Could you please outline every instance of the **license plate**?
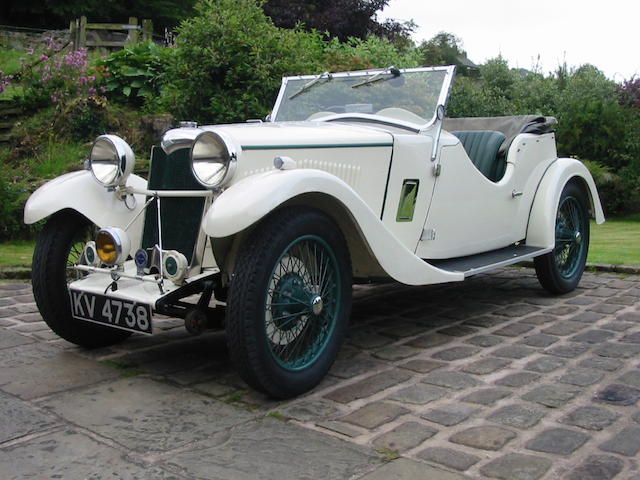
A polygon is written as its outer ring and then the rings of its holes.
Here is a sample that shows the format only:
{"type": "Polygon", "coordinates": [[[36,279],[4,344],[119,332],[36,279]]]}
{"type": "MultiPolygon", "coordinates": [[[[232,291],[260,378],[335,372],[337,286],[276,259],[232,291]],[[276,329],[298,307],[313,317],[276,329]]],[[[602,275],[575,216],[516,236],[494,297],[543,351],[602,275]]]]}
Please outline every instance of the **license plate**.
{"type": "Polygon", "coordinates": [[[74,318],[125,330],[147,334],[152,334],[152,313],[149,305],[128,300],[109,297],[77,290],[69,289],[72,314],[74,318]]]}

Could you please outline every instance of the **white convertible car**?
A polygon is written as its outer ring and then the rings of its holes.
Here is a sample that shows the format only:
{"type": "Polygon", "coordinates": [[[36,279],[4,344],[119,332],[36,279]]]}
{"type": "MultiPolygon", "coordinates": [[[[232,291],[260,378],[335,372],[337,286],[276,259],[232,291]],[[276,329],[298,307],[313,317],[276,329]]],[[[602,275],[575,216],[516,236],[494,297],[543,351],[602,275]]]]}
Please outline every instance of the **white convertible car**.
{"type": "Polygon", "coordinates": [[[329,370],[343,341],[350,313],[353,282],[394,281],[415,285],[461,281],[472,275],[533,258],[540,284],[554,294],[574,290],[584,270],[589,241],[589,216],[599,223],[605,221],[593,179],[581,161],[557,156],[554,130],[555,118],[535,116],[445,119],[445,108],[454,74],[454,67],[390,69],[285,77],[269,120],[229,125],[199,126],[190,121],[165,133],[160,146],[154,148],[148,180],[133,174],[134,154],[125,141],[114,134],[96,138],[84,171],[69,173],[46,184],[32,195],[25,208],[26,224],[48,219],[39,237],[33,259],[33,292],[43,318],[56,334],[81,346],[94,347],[120,342],[133,332],[153,334],[155,313],[184,318],[187,329],[196,334],[209,327],[225,328],[231,358],[247,384],[272,396],[285,399],[313,388],[329,370]]]}

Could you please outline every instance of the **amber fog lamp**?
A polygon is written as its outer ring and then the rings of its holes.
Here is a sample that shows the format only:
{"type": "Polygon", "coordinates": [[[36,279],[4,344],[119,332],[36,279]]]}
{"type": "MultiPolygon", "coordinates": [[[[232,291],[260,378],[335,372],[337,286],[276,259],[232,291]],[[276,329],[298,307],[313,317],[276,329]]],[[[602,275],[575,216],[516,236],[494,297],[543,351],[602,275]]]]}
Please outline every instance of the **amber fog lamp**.
{"type": "Polygon", "coordinates": [[[135,162],[135,156],[130,146],[121,138],[115,135],[100,135],[94,142],[89,157],[89,168],[96,181],[106,187],[114,187],[125,184],[127,178],[133,170],[135,162]]]}
{"type": "Polygon", "coordinates": [[[203,131],[195,140],[191,150],[191,162],[193,174],[199,183],[208,188],[217,188],[221,187],[231,179],[235,170],[237,155],[235,148],[232,143],[224,138],[221,134],[210,131],[203,131]]]}
{"type": "Polygon", "coordinates": [[[116,228],[104,228],[99,231],[96,237],[95,243],[97,254],[101,261],[105,264],[110,266],[123,264],[130,252],[130,240],[127,234],[122,229],[116,228]]]}

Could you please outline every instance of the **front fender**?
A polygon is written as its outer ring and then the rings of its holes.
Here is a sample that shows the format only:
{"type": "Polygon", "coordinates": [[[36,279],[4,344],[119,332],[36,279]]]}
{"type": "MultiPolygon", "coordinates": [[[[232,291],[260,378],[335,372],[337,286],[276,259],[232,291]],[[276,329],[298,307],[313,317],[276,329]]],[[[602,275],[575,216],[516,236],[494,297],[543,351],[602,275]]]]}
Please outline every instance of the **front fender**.
{"type": "Polygon", "coordinates": [[[604,223],[605,219],[595,183],[590,173],[583,163],[578,160],[570,158],[560,158],[552,163],[545,173],[537,189],[528,222],[526,240],[526,245],[544,248],[553,248],[555,244],[555,231],[556,213],[562,191],[570,180],[577,179],[585,186],[589,197],[592,214],[598,224],[604,223]]]}
{"type": "Polygon", "coordinates": [[[426,263],[396,239],[370,208],[349,185],[340,179],[324,171],[309,169],[298,169],[294,170],[275,170],[246,178],[224,191],[213,203],[206,215],[204,223],[204,231],[210,236],[219,238],[231,236],[253,225],[279,206],[298,196],[311,193],[320,193],[330,196],[342,204],[353,218],[358,230],[382,269],[393,279],[406,284],[419,285],[464,280],[461,273],[444,271],[426,263]]]}
{"type": "MultiPolygon", "coordinates": [[[[146,198],[142,195],[135,195],[137,205],[131,211],[116,195],[97,183],[89,171],[84,170],[65,174],[46,183],[36,190],[27,200],[24,211],[24,223],[32,224],[64,209],[72,209],[83,215],[99,227],[113,226],[124,228],[143,208],[146,198]]],[[[143,215],[140,215],[127,231],[130,237],[132,248],[138,248],[141,242],[143,222],[143,215]]],[[[147,181],[136,175],[130,175],[126,184],[137,188],[146,189],[147,181]]]]}

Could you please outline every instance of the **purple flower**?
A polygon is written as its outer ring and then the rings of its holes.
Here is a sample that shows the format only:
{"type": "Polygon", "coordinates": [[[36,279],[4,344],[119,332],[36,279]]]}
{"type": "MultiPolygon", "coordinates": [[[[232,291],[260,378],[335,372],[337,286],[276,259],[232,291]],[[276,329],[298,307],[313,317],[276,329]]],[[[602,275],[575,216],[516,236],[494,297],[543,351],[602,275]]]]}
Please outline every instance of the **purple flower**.
{"type": "Polygon", "coordinates": [[[40,60],[43,61],[48,59],[49,58],[48,56],[43,54],[43,55],[40,56],[40,60]]]}

